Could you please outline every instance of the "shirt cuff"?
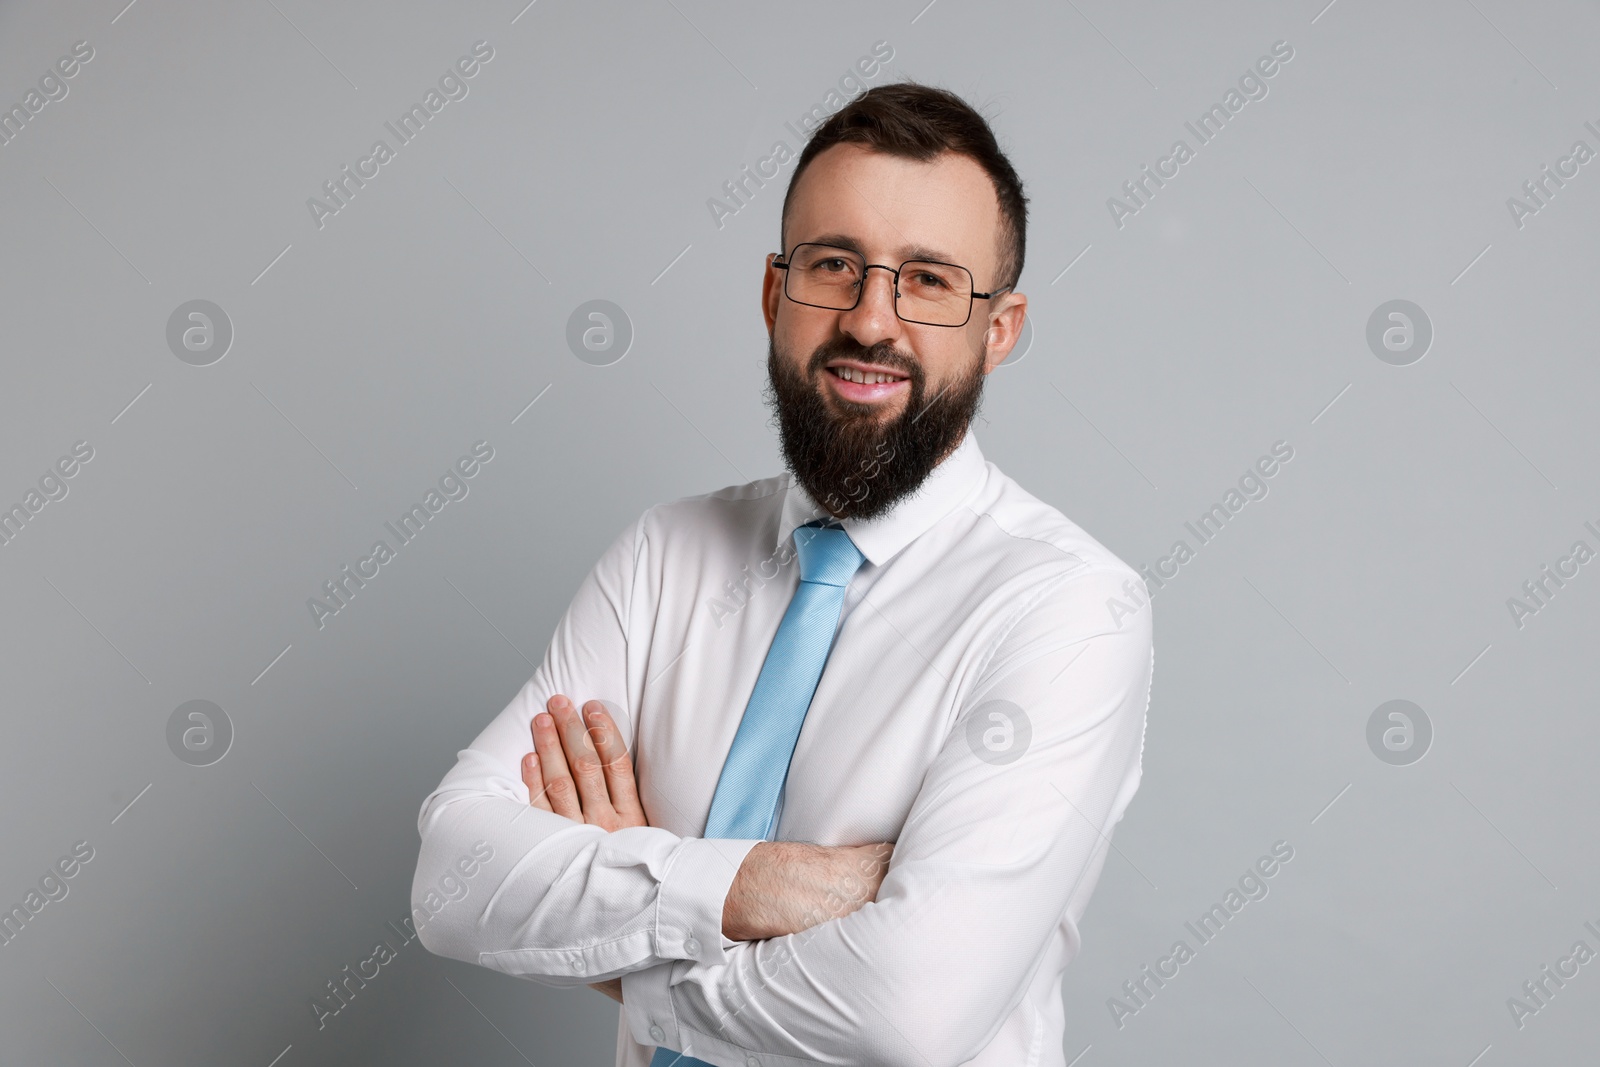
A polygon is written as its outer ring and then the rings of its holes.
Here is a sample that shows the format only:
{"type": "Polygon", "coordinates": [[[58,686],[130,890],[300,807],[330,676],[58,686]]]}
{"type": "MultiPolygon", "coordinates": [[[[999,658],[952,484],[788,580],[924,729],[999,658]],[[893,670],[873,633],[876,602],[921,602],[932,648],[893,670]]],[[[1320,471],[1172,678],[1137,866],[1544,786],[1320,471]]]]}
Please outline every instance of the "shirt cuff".
{"type": "Polygon", "coordinates": [[[672,961],[622,975],[623,1016],[629,1031],[637,1042],[647,1048],[667,1048],[710,1064],[725,1067],[806,1067],[819,1061],[751,1051],[716,1036],[681,1026],[672,1003],[671,989],[676,981],[695,981],[694,971],[701,965],[688,961],[672,961]]]}
{"type": "Polygon", "coordinates": [[[726,949],[737,943],[722,935],[723,911],[729,889],[747,853],[761,841],[757,839],[685,838],[674,852],[659,886],[656,922],[656,955],[662,958],[691,960],[716,965],[726,962],[726,949]]]}
{"type": "Polygon", "coordinates": [[[686,967],[693,966],[682,961],[670,961],[622,975],[623,1014],[629,1030],[636,1041],[647,1047],[664,1047],[682,1052],[682,1042],[669,991],[674,969],[681,964],[686,967]]]}

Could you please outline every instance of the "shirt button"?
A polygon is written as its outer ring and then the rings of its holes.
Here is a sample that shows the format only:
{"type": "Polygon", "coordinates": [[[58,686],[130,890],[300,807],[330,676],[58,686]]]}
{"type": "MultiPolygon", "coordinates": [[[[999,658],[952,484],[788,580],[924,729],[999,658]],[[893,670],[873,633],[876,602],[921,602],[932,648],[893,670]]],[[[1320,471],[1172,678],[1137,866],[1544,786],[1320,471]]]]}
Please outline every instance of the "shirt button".
{"type": "Polygon", "coordinates": [[[746,1062],[746,1067],[760,1067],[760,1061],[754,1056],[747,1056],[746,1062]]]}
{"type": "Polygon", "coordinates": [[[652,1040],[658,1043],[662,1042],[665,1037],[664,1030],[658,1025],[652,1024],[648,1031],[652,1040]]]}
{"type": "Polygon", "coordinates": [[[574,958],[571,964],[572,970],[576,973],[580,974],[584,973],[586,969],[586,965],[582,958],[574,958]]]}
{"type": "Polygon", "coordinates": [[[699,953],[701,946],[697,939],[691,936],[684,941],[684,949],[690,956],[694,956],[699,953]]]}

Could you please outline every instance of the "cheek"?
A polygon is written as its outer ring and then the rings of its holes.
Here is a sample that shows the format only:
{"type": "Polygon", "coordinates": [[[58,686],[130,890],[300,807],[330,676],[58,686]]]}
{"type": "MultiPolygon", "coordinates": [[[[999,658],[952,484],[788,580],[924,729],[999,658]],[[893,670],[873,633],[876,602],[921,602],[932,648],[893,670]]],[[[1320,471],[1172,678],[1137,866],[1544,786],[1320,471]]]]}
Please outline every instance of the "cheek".
{"type": "Polygon", "coordinates": [[[949,330],[949,337],[924,339],[913,354],[926,373],[926,388],[930,394],[938,392],[942,387],[968,381],[974,376],[982,373],[988,356],[988,349],[985,344],[986,330],[973,328],[970,324],[967,328],[949,330]]]}
{"type": "Polygon", "coordinates": [[[772,339],[773,357],[795,377],[806,378],[813,355],[829,338],[827,332],[810,323],[796,321],[799,317],[781,317],[772,339]]]}

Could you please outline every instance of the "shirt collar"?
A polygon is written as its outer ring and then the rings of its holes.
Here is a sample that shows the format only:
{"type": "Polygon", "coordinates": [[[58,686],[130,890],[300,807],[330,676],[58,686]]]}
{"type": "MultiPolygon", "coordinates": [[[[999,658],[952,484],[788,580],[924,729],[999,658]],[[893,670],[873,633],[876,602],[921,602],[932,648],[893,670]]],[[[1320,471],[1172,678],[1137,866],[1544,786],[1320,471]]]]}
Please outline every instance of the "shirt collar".
{"type": "MultiPolygon", "coordinates": [[[[875,566],[881,566],[950,512],[979,486],[985,474],[986,463],[970,426],[955,450],[935,467],[914,493],[898,502],[886,513],[867,520],[848,518],[842,520],[843,527],[863,556],[875,566]]],[[[777,535],[775,551],[788,541],[795,529],[806,522],[830,517],[790,473],[777,535]]]]}

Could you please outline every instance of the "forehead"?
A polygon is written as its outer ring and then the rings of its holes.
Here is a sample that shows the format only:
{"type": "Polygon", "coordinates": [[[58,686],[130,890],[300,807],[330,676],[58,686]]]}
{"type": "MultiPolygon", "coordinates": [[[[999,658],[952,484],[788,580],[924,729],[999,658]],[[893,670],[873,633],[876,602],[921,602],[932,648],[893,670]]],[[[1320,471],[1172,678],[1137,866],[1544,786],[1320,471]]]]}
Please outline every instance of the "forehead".
{"type": "Polygon", "coordinates": [[[997,195],[986,172],[970,157],[946,152],[926,162],[890,155],[845,142],[824,150],[811,161],[795,189],[784,235],[789,248],[804,241],[848,239],[848,243],[874,260],[935,259],[968,266],[981,280],[997,270],[1000,217],[997,195]]]}

